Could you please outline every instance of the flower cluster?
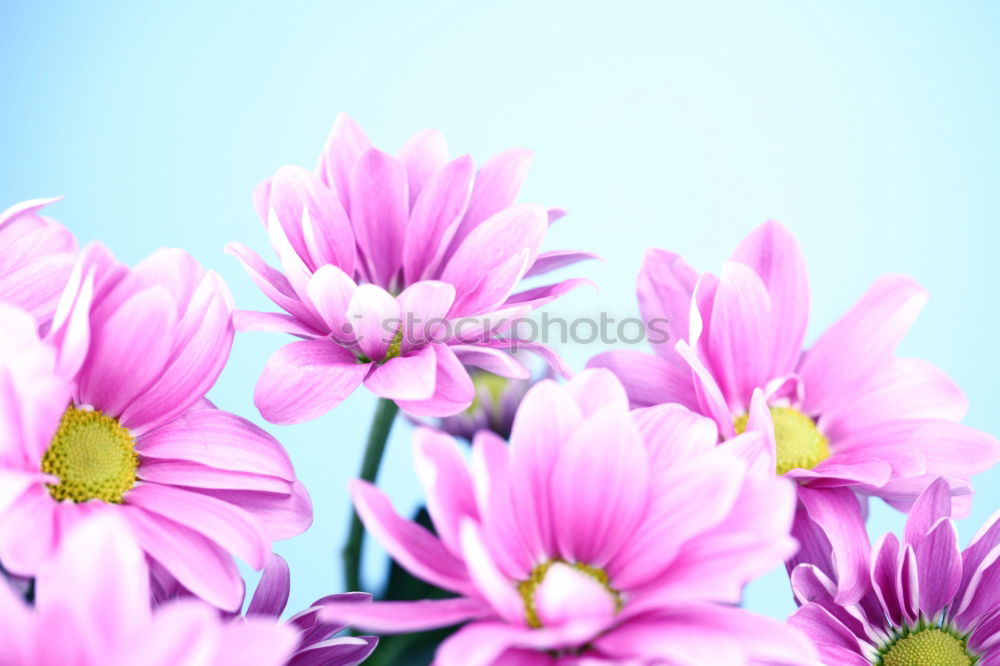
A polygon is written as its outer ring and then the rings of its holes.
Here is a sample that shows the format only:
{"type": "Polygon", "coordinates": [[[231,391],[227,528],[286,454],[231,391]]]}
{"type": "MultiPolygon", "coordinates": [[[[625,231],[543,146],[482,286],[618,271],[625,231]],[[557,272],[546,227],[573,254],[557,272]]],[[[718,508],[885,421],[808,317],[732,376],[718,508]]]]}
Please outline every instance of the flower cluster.
{"type": "Polygon", "coordinates": [[[517,335],[519,320],[588,280],[577,277],[531,286],[530,280],[596,255],[542,248],[548,227],[563,211],[517,200],[531,154],[507,150],[477,167],[469,156],[452,158],[439,132],[417,133],[394,156],[374,147],[359,126],[341,114],[313,171],[286,165],[256,188],[253,198],[279,269],[239,242],[227,247],[280,312],[237,311],[224,281],[181,249],[161,249],[134,266],[123,265],[100,243],[80,248],[69,230],[41,213],[56,200],[29,200],[0,213],[0,584],[0,663],[324,665],[395,663],[429,639],[437,666],[705,666],[1000,666],[1000,523],[995,517],[963,552],[952,520],[969,512],[973,477],[1000,461],[1000,441],[961,423],[968,403],[955,382],[926,360],[898,357],[895,350],[927,300],[926,292],[907,276],[881,277],[849,312],[806,346],[809,292],[804,256],[791,232],[771,221],[750,233],[717,275],[693,271],[678,254],[650,249],[638,279],[638,302],[654,353],[618,350],[598,354],[575,376],[552,349],[517,335]],[[313,506],[283,446],[261,426],[216,406],[206,397],[225,367],[236,330],[276,332],[296,337],[265,362],[253,398],[264,420],[283,425],[315,420],[362,386],[380,399],[361,473],[345,491],[357,511],[344,551],[346,589],[285,618],[291,572],[273,546],[310,528],[313,506]],[[413,521],[399,515],[374,478],[397,411],[414,421],[413,466],[424,493],[427,514],[413,521]],[[786,623],[739,608],[747,582],[784,563],[799,608],[786,623]],[[365,531],[384,545],[397,566],[379,599],[358,589],[365,531]],[[902,539],[890,533],[872,547],[864,524],[870,497],[908,514],[902,539]],[[248,602],[237,559],[263,574],[248,602]],[[532,379],[522,351],[539,356],[547,367],[541,379],[532,379]]]}

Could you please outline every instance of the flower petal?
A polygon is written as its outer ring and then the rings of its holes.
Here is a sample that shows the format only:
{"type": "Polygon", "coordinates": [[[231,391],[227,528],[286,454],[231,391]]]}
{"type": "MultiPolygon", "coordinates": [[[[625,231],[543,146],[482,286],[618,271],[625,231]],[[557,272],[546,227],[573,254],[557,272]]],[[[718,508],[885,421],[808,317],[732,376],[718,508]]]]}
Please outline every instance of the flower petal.
{"type": "Polygon", "coordinates": [[[451,240],[455,233],[468,204],[471,193],[475,167],[470,157],[463,156],[444,166],[429,178],[412,208],[403,247],[403,265],[405,281],[411,282],[435,276],[439,265],[451,240]]]}
{"type": "Polygon", "coordinates": [[[264,418],[273,423],[287,424],[304,422],[319,417],[337,405],[356,389],[370,369],[370,364],[359,363],[353,354],[329,340],[305,340],[291,343],[282,347],[272,355],[259,379],[254,392],[254,402],[264,418]]]}
{"type": "Polygon", "coordinates": [[[460,597],[453,599],[395,602],[389,601],[366,604],[327,602],[320,604],[323,608],[320,615],[324,620],[353,627],[359,630],[377,633],[404,633],[450,626],[469,620],[494,616],[494,610],[487,604],[477,599],[460,597]]]}
{"type": "Polygon", "coordinates": [[[355,163],[350,182],[350,214],[358,244],[362,252],[362,260],[367,262],[368,274],[375,283],[385,287],[390,286],[402,266],[403,247],[409,210],[409,201],[407,175],[403,167],[394,157],[372,147],[363,153],[355,163]]]}

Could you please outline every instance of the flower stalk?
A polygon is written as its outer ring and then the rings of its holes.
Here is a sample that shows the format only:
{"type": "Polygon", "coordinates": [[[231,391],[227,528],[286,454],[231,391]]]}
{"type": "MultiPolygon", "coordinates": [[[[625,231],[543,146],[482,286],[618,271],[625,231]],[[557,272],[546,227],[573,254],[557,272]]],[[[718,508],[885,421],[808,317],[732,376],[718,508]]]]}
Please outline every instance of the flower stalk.
{"type": "MultiPolygon", "coordinates": [[[[398,405],[391,399],[379,398],[367,442],[359,476],[363,480],[374,483],[378,473],[392,426],[399,409],[398,405]]],[[[362,590],[360,577],[361,557],[365,532],[356,510],[352,514],[348,538],[342,552],[346,589],[355,591],[362,590]]]]}

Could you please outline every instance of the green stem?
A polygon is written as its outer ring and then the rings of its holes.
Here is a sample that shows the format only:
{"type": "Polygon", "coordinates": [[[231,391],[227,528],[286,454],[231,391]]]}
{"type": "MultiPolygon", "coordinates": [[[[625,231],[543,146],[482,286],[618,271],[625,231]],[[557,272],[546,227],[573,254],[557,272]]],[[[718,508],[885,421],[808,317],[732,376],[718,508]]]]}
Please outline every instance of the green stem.
{"type": "MultiPolygon", "coordinates": [[[[360,472],[359,478],[373,483],[376,479],[391,429],[399,409],[395,402],[381,397],[378,402],[369,435],[360,472]]],[[[360,569],[365,530],[355,510],[352,515],[348,539],[342,553],[344,566],[346,591],[361,591],[360,569]]]]}

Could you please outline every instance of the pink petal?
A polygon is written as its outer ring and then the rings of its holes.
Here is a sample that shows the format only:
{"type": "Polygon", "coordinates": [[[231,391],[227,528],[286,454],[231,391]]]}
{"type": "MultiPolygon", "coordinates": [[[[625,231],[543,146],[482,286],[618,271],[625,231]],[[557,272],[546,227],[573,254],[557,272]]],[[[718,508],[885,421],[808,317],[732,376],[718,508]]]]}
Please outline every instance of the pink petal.
{"type": "Polygon", "coordinates": [[[239,557],[256,570],[262,569],[269,553],[269,543],[261,525],[251,514],[236,506],[209,496],[179,488],[151,483],[139,483],[126,494],[127,503],[163,517],[199,533],[227,551],[239,557]]]}
{"type": "Polygon", "coordinates": [[[275,211],[287,237],[296,251],[314,272],[319,266],[327,264],[335,265],[349,274],[353,274],[355,263],[354,235],[350,220],[335,193],[320,181],[313,173],[299,167],[287,166],[281,168],[263,185],[267,187],[266,209],[257,211],[263,221],[267,222],[271,208],[275,211]]]}
{"type": "Polygon", "coordinates": [[[948,518],[942,518],[936,524],[914,548],[918,581],[920,611],[928,618],[934,618],[946,605],[950,605],[959,587],[962,573],[962,560],[956,528],[948,518]]]}
{"type": "Polygon", "coordinates": [[[596,647],[613,655],[661,659],[671,663],[694,664],[792,663],[813,666],[819,666],[818,654],[812,643],[798,630],[778,620],[758,616],[741,609],[712,604],[698,604],[673,609],[625,624],[594,642],[596,647]]]}
{"type": "Polygon", "coordinates": [[[471,580],[482,597],[489,602],[498,615],[510,623],[524,622],[524,603],[513,581],[506,577],[494,561],[475,522],[467,518],[461,521],[460,532],[461,552],[468,569],[471,580]]]}
{"type": "Polygon", "coordinates": [[[125,302],[104,321],[95,323],[90,351],[79,378],[78,403],[90,405],[116,418],[160,376],[169,357],[174,341],[173,334],[176,326],[175,306],[166,290],[158,286],[137,293],[125,302]]]}
{"type": "Polygon", "coordinates": [[[209,603],[225,611],[235,612],[240,608],[244,594],[243,582],[231,556],[209,540],[190,529],[163,517],[151,514],[138,507],[124,505],[122,509],[139,543],[145,552],[158,562],[186,588],[209,603]]]}
{"type": "Polygon", "coordinates": [[[381,365],[376,365],[364,381],[364,385],[378,396],[389,399],[407,401],[418,401],[430,399],[435,392],[437,356],[433,347],[427,346],[422,349],[390,359],[381,365]]]}
{"type": "Polygon", "coordinates": [[[362,259],[367,261],[368,273],[374,283],[389,287],[402,266],[403,246],[409,209],[408,187],[406,171],[394,157],[372,147],[363,153],[355,164],[350,183],[350,214],[358,244],[362,251],[362,259]]]}
{"type": "Polygon", "coordinates": [[[469,407],[475,396],[475,390],[468,372],[448,345],[434,344],[430,346],[436,356],[436,373],[434,394],[427,400],[397,400],[397,404],[405,411],[416,416],[437,417],[451,416],[469,407]]]}
{"type": "Polygon", "coordinates": [[[317,172],[322,180],[336,192],[345,210],[351,211],[350,192],[350,180],[353,169],[357,160],[371,145],[369,140],[361,128],[345,114],[341,113],[337,116],[318,163],[317,172]]]}
{"type": "Polygon", "coordinates": [[[937,524],[943,518],[950,518],[952,513],[952,502],[950,489],[947,482],[943,479],[938,479],[929,485],[921,494],[914,504],[908,515],[904,532],[904,543],[916,546],[937,524]]]}
{"type": "Polygon", "coordinates": [[[277,305],[291,315],[302,325],[315,330],[324,330],[323,322],[318,315],[314,313],[310,307],[302,303],[289,281],[283,274],[266,264],[254,251],[239,243],[231,242],[225,246],[226,253],[237,258],[260,290],[277,305]]]}
{"type": "Polygon", "coordinates": [[[43,484],[37,483],[24,492],[18,499],[0,518],[0,558],[6,570],[14,574],[29,577],[37,573],[41,565],[49,559],[58,547],[60,538],[58,530],[57,505],[43,484]],[[24,538],[25,534],[30,534],[32,538],[24,538]]]}
{"type": "Polygon", "coordinates": [[[168,460],[142,462],[136,477],[141,480],[168,486],[182,486],[193,489],[218,489],[281,493],[286,494],[291,483],[281,478],[264,475],[218,469],[192,462],[168,460]]]}
{"type": "Polygon", "coordinates": [[[697,408],[690,369],[685,366],[665,361],[659,357],[634,350],[622,349],[602,353],[590,359],[587,364],[587,368],[608,368],[619,378],[624,386],[633,407],[643,407],[666,403],[678,403],[690,408],[697,408]]]}
{"type": "Polygon", "coordinates": [[[289,314],[239,310],[233,313],[234,328],[239,332],[272,332],[289,334],[304,338],[311,338],[322,337],[325,332],[307,326],[289,314]]]}
{"type": "Polygon", "coordinates": [[[128,525],[120,516],[107,510],[76,526],[63,540],[56,558],[42,573],[41,583],[38,587],[37,605],[42,609],[62,606],[78,625],[98,634],[100,643],[111,645],[131,637],[136,630],[143,629],[151,616],[148,594],[148,570],[143,554],[137,546],[128,525]]]}
{"type": "Polygon", "coordinates": [[[706,365],[711,368],[731,410],[748,408],[754,388],[763,388],[770,379],[781,373],[775,372],[774,355],[775,325],[769,293],[758,275],[745,265],[730,262],[725,264],[715,293],[711,314],[711,322],[704,348],[707,354],[706,365]]]}
{"type": "Polygon", "coordinates": [[[418,428],[414,434],[414,464],[427,500],[427,507],[440,539],[454,552],[460,552],[459,525],[462,518],[479,518],[470,476],[457,441],[441,432],[425,428],[418,428]]]}
{"type": "Polygon", "coordinates": [[[451,255],[462,242],[480,223],[513,204],[527,175],[532,156],[529,151],[521,149],[512,149],[493,157],[481,166],[477,172],[471,197],[464,217],[459,228],[454,237],[447,256],[451,255]]]}
{"type": "Polygon", "coordinates": [[[395,299],[385,290],[375,284],[363,284],[354,291],[347,308],[347,315],[356,335],[356,342],[366,357],[375,362],[383,360],[401,325],[400,309],[395,299]]]}
{"type": "Polygon", "coordinates": [[[170,422],[143,435],[137,442],[137,450],[144,459],[189,461],[221,469],[276,477],[293,482],[295,475],[288,454],[272,436],[246,419],[213,407],[200,407],[192,409],[170,422]]]}
{"type": "Polygon", "coordinates": [[[384,494],[372,485],[355,479],[349,487],[358,514],[366,528],[400,565],[415,576],[445,589],[461,593],[469,588],[465,565],[445,548],[439,539],[415,523],[401,518],[395,513],[389,500],[384,494]]]}
{"type": "Polygon", "coordinates": [[[581,410],[569,392],[550,380],[544,380],[532,387],[524,397],[514,420],[510,442],[510,473],[513,507],[529,550],[538,561],[544,561],[554,550],[551,481],[562,446],[567,442],[583,418],[581,410]]]}
{"type": "Polygon", "coordinates": [[[480,600],[459,597],[453,599],[395,602],[375,602],[367,604],[328,602],[322,604],[321,617],[326,621],[350,626],[362,631],[370,631],[376,633],[404,633],[450,626],[469,620],[491,617],[495,614],[491,607],[480,600]]]}
{"type": "Polygon", "coordinates": [[[470,467],[483,539],[498,567],[512,580],[525,580],[537,562],[533,553],[528,549],[512,503],[509,450],[506,442],[489,431],[480,431],[473,437],[470,467]]]}
{"type": "Polygon", "coordinates": [[[610,371],[601,369],[590,369],[582,372],[575,376],[566,383],[566,387],[574,398],[586,418],[608,407],[614,407],[621,412],[627,412],[629,408],[628,398],[621,383],[610,371]]]}
{"type": "Polygon", "coordinates": [[[415,347],[430,343],[443,341],[447,336],[445,321],[455,299],[455,289],[453,285],[438,281],[425,280],[411,285],[401,292],[397,298],[402,323],[403,337],[401,343],[401,352],[406,353],[415,347]]]}
{"type": "Polygon", "coordinates": [[[403,247],[403,266],[406,283],[435,276],[439,265],[465,211],[470,198],[475,166],[469,156],[463,156],[446,165],[429,178],[412,208],[403,247]]]}
{"type": "Polygon", "coordinates": [[[547,226],[544,211],[540,206],[525,204],[506,209],[491,217],[475,228],[459,245],[441,273],[441,280],[454,284],[458,295],[452,311],[461,315],[476,315],[498,307],[508,296],[534,260],[545,234],[547,226]]]}
{"type": "Polygon", "coordinates": [[[326,326],[325,330],[331,331],[334,339],[346,345],[354,345],[357,341],[357,334],[348,315],[348,307],[358,287],[352,278],[337,266],[326,265],[319,268],[312,276],[307,287],[307,295],[326,326]]]}
{"type": "Polygon", "coordinates": [[[693,383],[699,406],[698,411],[711,417],[719,427],[720,434],[723,439],[730,439],[735,433],[733,419],[721,389],[708,369],[687,342],[679,341],[676,347],[676,351],[683,360],[688,363],[692,371],[693,383]]]}
{"type": "Polygon", "coordinates": [[[307,492],[303,485],[297,481],[292,484],[287,493],[260,492],[237,490],[214,489],[210,490],[206,489],[198,490],[203,494],[218,498],[248,511],[262,523],[269,541],[287,539],[302,533],[312,525],[313,514],[311,501],[307,492]]]}
{"type": "Polygon", "coordinates": [[[526,278],[544,274],[586,260],[601,260],[600,256],[593,253],[568,250],[558,250],[540,253],[535,261],[528,270],[525,275],[526,278]]]}
{"type": "Polygon", "coordinates": [[[531,375],[530,371],[510,354],[499,350],[486,347],[467,345],[451,345],[451,349],[463,365],[476,367],[496,375],[511,379],[529,379],[531,375]]]}
{"type": "Polygon", "coordinates": [[[643,319],[648,328],[653,320],[657,320],[666,334],[662,340],[654,344],[654,350],[659,356],[676,361],[673,349],[678,341],[689,339],[689,317],[695,285],[699,275],[678,255],[661,250],[647,250],[638,279],[638,300],[643,319]]]}
{"type": "Polygon", "coordinates": [[[258,381],[254,394],[254,402],[264,418],[273,423],[287,424],[304,422],[318,417],[336,406],[359,386],[370,368],[370,364],[359,363],[352,353],[327,340],[308,340],[290,343],[279,349],[272,355],[258,381]]]}
{"type": "Polygon", "coordinates": [[[835,440],[887,421],[907,419],[934,418],[958,422],[964,418],[968,405],[966,398],[956,383],[931,363],[918,359],[896,358],[838,403],[837,408],[823,415],[823,428],[828,437],[835,440]]]}
{"type": "Polygon", "coordinates": [[[278,618],[284,610],[288,600],[290,579],[289,568],[286,561],[276,554],[270,554],[256,589],[246,611],[246,617],[259,616],[278,618]]]}
{"type": "MultiPolygon", "coordinates": [[[[834,560],[837,564],[838,591],[836,597],[837,603],[844,605],[855,603],[863,596],[867,586],[866,567],[870,557],[870,545],[859,503],[853,491],[844,488],[817,490],[804,486],[799,488],[798,496],[806,509],[808,518],[820,526],[832,545],[834,560]]],[[[793,534],[799,534],[794,527],[793,534]]],[[[798,514],[797,519],[805,517],[798,514]]]]}
{"type": "MultiPolygon", "coordinates": [[[[644,585],[653,585],[688,541],[721,523],[727,517],[739,495],[740,486],[746,473],[746,464],[722,451],[715,450],[703,455],[691,457],[666,469],[650,468],[650,476],[657,481],[641,524],[608,569],[616,586],[633,590],[644,585]],[[696,505],[698,510],[686,510],[682,507],[696,505]]],[[[669,440],[662,445],[668,448],[669,440]]]]}
{"type": "MultiPolygon", "coordinates": [[[[501,662],[499,658],[510,650],[525,648],[535,651],[558,651],[564,647],[575,651],[604,628],[601,622],[596,622],[591,619],[582,619],[559,627],[535,629],[488,621],[473,622],[459,630],[440,645],[435,656],[435,665],[440,666],[489,666],[500,663],[511,665],[511,661],[505,660],[501,662]]],[[[519,666],[534,663],[518,657],[515,662],[519,666]]]]}
{"type": "Polygon", "coordinates": [[[222,627],[219,646],[213,666],[242,666],[251,663],[261,666],[284,666],[293,655],[300,638],[291,627],[269,620],[246,618],[241,622],[231,623],[222,627]]]}
{"type": "Polygon", "coordinates": [[[820,413],[835,409],[846,400],[850,398],[866,383],[866,379],[891,362],[896,348],[927,301],[927,294],[919,285],[909,278],[901,276],[888,276],[878,279],[857,304],[837,322],[825,331],[800,362],[799,372],[807,388],[805,408],[809,413],[820,413]]]}
{"type": "Polygon", "coordinates": [[[735,250],[731,260],[748,266],[760,277],[768,292],[773,311],[774,331],[773,366],[776,375],[792,372],[798,362],[808,321],[809,307],[809,287],[805,259],[795,238],[786,228],[774,221],[769,221],[753,231],[735,250]]]}
{"type": "Polygon", "coordinates": [[[560,552],[569,561],[583,562],[602,568],[631,537],[646,508],[649,479],[649,462],[642,437],[628,411],[623,393],[620,405],[611,404],[585,420],[568,440],[562,443],[551,478],[552,508],[553,523],[560,552]]]}
{"type": "Polygon", "coordinates": [[[232,300],[227,288],[218,275],[209,271],[198,285],[178,323],[172,356],[155,383],[122,412],[121,422],[135,432],[140,432],[166,422],[187,410],[203,397],[215,382],[228,358],[235,332],[232,321],[232,300]]]}
{"type": "Polygon", "coordinates": [[[407,171],[410,197],[409,204],[412,209],[420,193],[429,179],[443,167],[449,160],[448,148],[443,134],[435,130],[424,130],[409,138],[400,150],[397,157],[407,171]]]}

